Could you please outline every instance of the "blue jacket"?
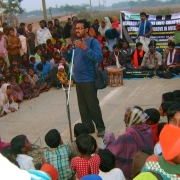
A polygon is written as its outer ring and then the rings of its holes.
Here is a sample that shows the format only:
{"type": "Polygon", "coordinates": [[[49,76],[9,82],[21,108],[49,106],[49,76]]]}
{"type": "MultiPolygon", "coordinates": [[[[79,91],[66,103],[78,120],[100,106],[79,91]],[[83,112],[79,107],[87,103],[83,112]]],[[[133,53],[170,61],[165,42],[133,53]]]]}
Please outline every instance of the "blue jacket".
{"type": "MultiPolygon", "coordinates": [[[[97,39],[94,39],[92,45],[92,49],[90,48],[91,42],[93,38],[89,37],[89,38],[85,40],[87,46],[87,50],[83,50],[77,47],[75,47],[74,60],[74,66],[73,70],[74,74],[74,78],[76,82],[90,82],[94,81],[94,75],[93,62],[95,62],[95,64],[100,63],[103,61],[102,50],[101,52],[100,44],[97,39]]],[[[72,52],[64,54],[64,57],[68,59],[72,56],[72,52]]]]}

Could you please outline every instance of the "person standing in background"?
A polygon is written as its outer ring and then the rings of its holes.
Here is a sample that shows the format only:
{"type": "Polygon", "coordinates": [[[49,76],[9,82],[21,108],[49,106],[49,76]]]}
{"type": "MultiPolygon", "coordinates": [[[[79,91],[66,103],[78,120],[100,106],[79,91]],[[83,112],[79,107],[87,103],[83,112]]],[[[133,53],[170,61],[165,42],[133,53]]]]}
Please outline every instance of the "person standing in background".
{"type": "Polygon", "coordinates": [[[71,38],[71,34],[72,24],[71,18],[68,18],[68,22],[66,24],[64,28],[64,34],[66,42],[66,44],[72,44],[71,38]]]}
{"type": "Polygon", "coordinates": [[[9,65],[8,52],[6,48],[7,45],[6,40],[3,36],[3,34],[0,30],[0,57],[3,57],[5,62],[8,68],[10,64],[9,65]]]}
{"type": "Polygon", "coordinates": [[[76,26],[78,19],[76,16],[73,16],[72,19],[73,23],[71,31],[71,40],[73,44],[74,42],[77,38],[76,33],[76,26]]]}
{"type": "Polygon", "coordinates": [[[62,26],[60,25],[60,21],[57,19],[55,19],[54,22],[54,28],[57,32],[59,39],[64,38],[64,30],[62,26]]]}
{"type": "Polygon", "coordinates": [[[43,20],[39,22],[40,26],[40,27],[37,31],[37,41],[38,45],[42,44],[46,44],[46,40],[51,38],[52,36],[48,28],[46,27],[45,26],[44,20],[43,20]]]}
{"type": "Polygon", "coordinates": [[[138,41],[140,41],[143,45],[143,50],[146,52],[150,51],[149,50],[148,46],[150,42],[150,36],[153,31],[153,28],[151,23],[148,19],[147,21],[147,16],[145,12],[141,12],[140,15],[141,19],[138,32],[137,37],[138,41]]]}
{"type": "Polygon", "coordinates": [[[33,27],[32,24],[28,24],[26,34],[28,45],[30,55],[34,55],[35,53],[35,35],[32,31],[33,27]]]}

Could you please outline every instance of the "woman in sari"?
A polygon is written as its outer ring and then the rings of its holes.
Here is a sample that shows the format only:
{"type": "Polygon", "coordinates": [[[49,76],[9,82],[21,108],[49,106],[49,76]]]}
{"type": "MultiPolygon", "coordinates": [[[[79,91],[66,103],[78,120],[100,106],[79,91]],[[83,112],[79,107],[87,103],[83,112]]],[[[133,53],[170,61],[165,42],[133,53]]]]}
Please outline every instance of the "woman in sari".
{"type": "Polygon", "coordinates": [[[153,151],[153,137],[151,128],[149,125],[145,124],[145,122],[148,118],[148,116],[143,112],[141,108],[137,107],[127,109],[127,110],[124,117],[124,121],[126,126],[126,132],[118,137],[116,140],[113,133],[110,133],[104,135],[106,147],[108,149],[115,155],[116,159],[116,168],[120,168],[123,172],[126,178],[126,179],[130,180],[131,179],[132,167],[132,163],[133,159],[138,152],[143,150],[146,151],[153,151]]]}
{"type": "Polygon", "coordinates": [[[14,112],[18,110],[18,104],[14,102],[12,95],[12,90],[10,84],[9,84],[6,83],[2,85],[0,93],[0,104],[1,112],[1,116],[4,115],[8,114],[9,113],[14,112]]]}

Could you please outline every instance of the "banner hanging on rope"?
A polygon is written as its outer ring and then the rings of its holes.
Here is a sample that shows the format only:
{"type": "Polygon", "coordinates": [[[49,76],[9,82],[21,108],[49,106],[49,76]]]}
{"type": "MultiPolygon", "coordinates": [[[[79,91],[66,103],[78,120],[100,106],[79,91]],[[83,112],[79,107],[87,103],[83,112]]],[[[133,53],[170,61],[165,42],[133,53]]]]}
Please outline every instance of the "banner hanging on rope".
{"type": "MultiPolygon", "coordinates": [[[[175,32],[176,30],[176,25],[179,24],[180,24],[180,13],[174,13],[176,14],[168,15],[163,15],[165,16],[159,15],[147,15],[148,20],[150,20],[152,24],[154,30],[150,37],[152,39],[156,40],[157,42],[157,48],[159,48],[163,49],[167,47],[167,39],[172,36],[173,38],[175,34],[173,33],[176,33],[176,36],[180,36],[180,33],[175,32]]],[[[135,42],[137,35],[138,30],[140,22],[140,14],[138,13],[134,13],[126,11],[121,11],[120,15],[122,16],[122,27],[123,39],[125,39],[129,42],[131,47],[135,47],[135,42]]]]}

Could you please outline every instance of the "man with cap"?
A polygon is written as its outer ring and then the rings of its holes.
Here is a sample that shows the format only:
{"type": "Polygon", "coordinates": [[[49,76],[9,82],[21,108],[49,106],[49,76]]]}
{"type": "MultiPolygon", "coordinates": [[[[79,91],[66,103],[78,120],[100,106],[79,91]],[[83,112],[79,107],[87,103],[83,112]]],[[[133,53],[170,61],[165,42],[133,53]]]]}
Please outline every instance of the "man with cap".
{"type": "Polygon", "coordinates": [[[30,54],[30,55],[34,55],[35,53],[35,35],[32,31],[33,26],[31,25],[33,24],[28,24],[26,33],[26,37],[28,42],[28,47],[30,54]]]}
{"type": "Polygon", "coordinates": [[[143,50],[146,52],[148,52],[148,45],[150,41],[150,36],[153,31],[153,28],[151,23],[148,19],[147,21],[147,16],[145,12],[141,12],[140,15],[141,20],[140,23],[138,32],[137,37],[143,45],[143,50]]]}
{"type": "Polygon", "coordinates": [[[141,70],[152,70],[157,69],[155,70],[160,70],[161,67],[162,69],[162,55],[158,52],[156,50],[156,42],[152,40],[149,44],[148,47],[149,47],[149,51],[145,53],[145,54],[142,61],[141,66],[138,68],[141,70]]]}
{"type": "MultiPolygon", "coordinates": [[[[168,45],[164,50],[163,58],[163,62],[165,62],[167,54],[169,53],[169,50],[168,45]]],[[[174,42],[174,38],[173,37],[169,37],[168,40],[168,44],[170,42],[174,42]]]]}
{"type": "Polygon", "coordinates": [[[142,167],[142,172],[153,172],[157,173],[161,176],[163,180],[175,180],[180,178],[180,137],[180,128],[176,126],[168,124],[169,125],[165,125],[160,134],[160,142],[162,149],[162,156],[158,156],[154,155],[151,156],[147,159],[145,164],[143,168],[142,167]]]}
{"type": "Polygon", "coordinates": [[[145,50],[144,52],[142,49],[143,44],[141,42],[137,42],[136,45],[136,49],[133,51],[132,56],[133,67],[136,69],[137,68],[140,66],[141,66],[142,61],[145,54],[145,50]]]}

